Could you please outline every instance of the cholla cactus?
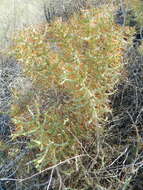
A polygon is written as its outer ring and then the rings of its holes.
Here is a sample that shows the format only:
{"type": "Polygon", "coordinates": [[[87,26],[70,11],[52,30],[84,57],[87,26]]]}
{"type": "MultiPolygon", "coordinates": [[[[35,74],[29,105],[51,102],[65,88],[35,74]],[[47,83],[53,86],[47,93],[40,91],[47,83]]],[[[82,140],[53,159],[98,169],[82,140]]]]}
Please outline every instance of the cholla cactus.
{"type": "Polygon", "coordinates": [[[51,22],[49,21],[54,20],[55,17],[61,17],[63,21],[69,20],[68,19],[73,13],[78,12],[82,9],[84,9],[87,5],[87,0],[51,0],[47,1],[47,0],[44,3],[44,11],[47,22],[51,22]]]}

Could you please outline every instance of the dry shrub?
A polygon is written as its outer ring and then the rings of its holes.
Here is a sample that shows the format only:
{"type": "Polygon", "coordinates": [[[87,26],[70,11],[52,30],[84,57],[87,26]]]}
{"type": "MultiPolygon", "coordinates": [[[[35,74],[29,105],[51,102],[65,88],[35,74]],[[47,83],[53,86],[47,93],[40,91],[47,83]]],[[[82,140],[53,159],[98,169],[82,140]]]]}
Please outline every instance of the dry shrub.
{"type": "Polygon", "coordinates": [[[132,0],[132,2],[129,0],[125,0],[126,7],[127,6],[130,10],[131,8],[136,18],[137,23],[140,27],[141,26],[143,25],[142,16],[143,18],[143,1],[141,0],[132,0]]]}
{"type": "Polygon", "coordinates": [[[14,93],[20,100],[17,104],[13,105],[12,113],[17,129],[14,135],[16,136],[23,135],[31,137],[30,147],[38,147],[39,152],[35,157],[34,163],[38,167],[53,164],[77,154],[80,153],[80,146],[78,140],[87,139],[89,140],[92,133],[99,133],[104,130],[102,125],[106,119],[106,114],[111,111],[108,99],[109,94],[113,93],[113,88],[120,78],[122,69],[122,56],[127,43],[123,38],[131,35],[130,29],[126,27],[124,32],[122,27],[115,25],[113,17],[114,7],[109,8],[105,6],[98,9],[84,10],[82,14],[76,15],[68,22],[64,23],[58,18],[54,23],[30,27],[23,31],[19,32],[16,36],[16,44],[11,52],[17,59],[21,61],[23,66],[25,75],[32,79],[33,83],[33,88],[29,93],[25,93],[23,98],[19,92],[14,93]],[[31,97],[25,98],[26,94],[31,97]]]}

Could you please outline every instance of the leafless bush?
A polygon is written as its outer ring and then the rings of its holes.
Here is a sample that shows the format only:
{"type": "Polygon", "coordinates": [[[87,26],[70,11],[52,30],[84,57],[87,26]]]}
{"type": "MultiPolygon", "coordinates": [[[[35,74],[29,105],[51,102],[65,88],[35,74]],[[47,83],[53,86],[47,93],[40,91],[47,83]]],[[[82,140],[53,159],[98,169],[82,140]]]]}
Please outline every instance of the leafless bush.
{"type": "Polygon", "coordinates": [[[61,17],[62,19],[62,21],[67,21],[70,17],[71,16],[75,13],[79,12],[84,9],[86,8],[93,7],[98,7],[106,3],[109,3],[109,0],[108,1],[106,0],[44,0],[44,11],[47,22],[53,21],[55,17],[61,17]]]}
{"type": "Polygon", "coordinates": [[[58,1],[60,0],[57,0],[53,1],[48,1],[44,2],[44,11],[47,22],[49,22],[55,18],[56,17],[61,17],[63,21],[68,19],[74,12],[80,11],[80,9],[84,8],[86,5],[87,0],[62,0],[58,1]]]}
{"type": "Polygon", "coordinates": [[[13,58],[6,56],[5,56],[1,54],[0,57],[0,110],[3,111],[8,111],[10,105],[11,99],[10,85],[11,85],[14,79],[20,75],[21,71],[20,67],[16,60],[13,58]]]}

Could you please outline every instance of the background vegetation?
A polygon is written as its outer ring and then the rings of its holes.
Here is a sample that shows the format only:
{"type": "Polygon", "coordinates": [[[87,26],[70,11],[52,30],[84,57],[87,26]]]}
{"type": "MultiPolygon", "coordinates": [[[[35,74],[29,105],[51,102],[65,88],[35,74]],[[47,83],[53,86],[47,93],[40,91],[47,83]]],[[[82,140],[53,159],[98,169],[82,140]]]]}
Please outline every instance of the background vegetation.
{"type": "MultiPolygon", "coordinates": [[[[140,20],[137,12],[141,6],[137,0],[130,5],[127,0],[125,5],[123,1],[117,2],[105,2],[99,6],[98,2],[95,8],[81,10],[79,14],[73,14],[70,19],[64,22],[61,15],[52,22],[33,25],[15,33],[12,46],[7,53],[18,61],[23,70],[22,77],[16,79],[17,83],[10,86],[13,96],[13,103],[9,113],[12,119],[11,130],[5,139],[1,139],[1,155],[0,187],[4,188],[25,190],[30,188],[40,190],[51,189],[88,190],[92,189],[99,190],[131,189],[133,190],[142,188],[142,145],[141,139],[142,113],[142,59],[141,50],[142,46],[132,45],[132,41],[135,37],[136,23],[132,28],[129,26],[130,20],[135,19],[138,26],[140,26],[140,20]],[[119,8],[125,20],[124,24],[115,23],[116,11],[119,8]],[[124,17],[124,8],[129,13],[128,17],[124,17]],[[3,157],[9,157],[12,161],[5,161],[3,157]],[[9,174],[10,178],[6,176],[9,174]]],[[[5,132],[2,137],[7,133],[5,132]]]]}

